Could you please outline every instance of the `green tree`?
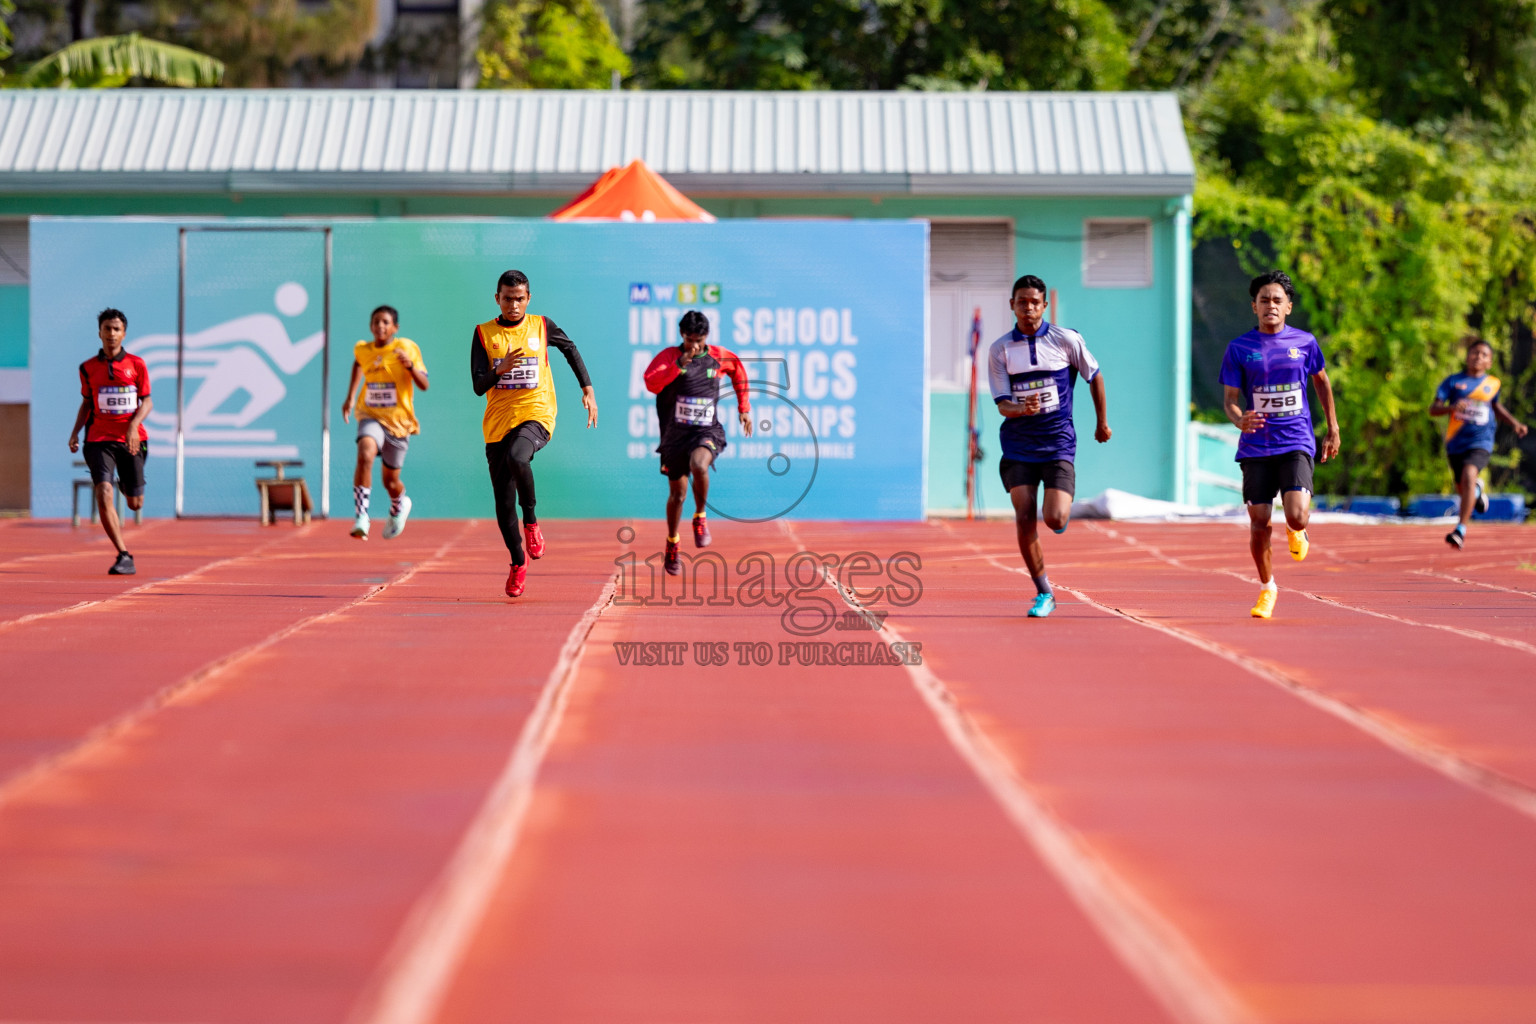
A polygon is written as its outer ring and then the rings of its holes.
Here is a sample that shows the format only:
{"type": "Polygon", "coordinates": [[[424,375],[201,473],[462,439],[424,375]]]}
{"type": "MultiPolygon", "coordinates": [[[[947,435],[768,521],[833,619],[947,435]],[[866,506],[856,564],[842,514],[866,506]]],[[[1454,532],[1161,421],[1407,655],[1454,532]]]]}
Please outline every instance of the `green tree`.
{"type": "Polygon", "coordinates": [[[1428,119],[1443,121],[1463,115],[1514,123],[1530,102],[1536,73],[1536,5],[1530,0],[1392,0],[1324,0],[1323,9],[1335,29],[1340,51],[1351,59],[1360,88],[1384,118],[1399,124],[1413,124],[1428,119]]]}
{"type": "Polygon", "coordinates": [[[1198,87],[1209,82],[1229,54],[1238,46],[1261,37],[1271,7],[1262,0],[1106,0],[1122,35],[1129,41],[1129,86],[1156,89],[1198,87]]]}
{"type": "Polygon", "coordinates": [[[144,34],[181,44],[220,59],[227,67],[226,84],[233,86],[281,86],[312,74],[321,78],[345,68],[362,55],[374,31],[375,0],[150,0],[148,15],[135,22],[144,34]]]}
{"type": "Polygon", "coordinates": [[[627,76],[631,67],[615,36],[604,11],[592,0],[490,0],[485,4],[475,57],[480,73],[479,88],[591,89],[609,87],[614,72],[627,76]]]}
{"type": "Polygon", "coordinates": [[[34,88],[61,87],[111,88],[123,86],[134,80],[178,87],[206,87],[218,85],[224,76],[224,65],[216,59],[179,46],[146,39],[132,33],[124,36],[108,36],[76,42],[46,57],[6,80],[7,87],[34,88]]]}
{"type": "Polygon", "coordinates": [[[1118,88],[1126,81],[1126,42],[1103,0],[644,0],[634,56],[639,81],[662,88],[762,89],[882,89],[909,88],[1082,89],[1118,88]]]}
{"type": "MultiPolygon", "coordinates": [[[[1485,148],[1498,136],[1469,129],[1461,133],[1425,135],[1371,117],[1369,91],[1358,89],[1350,62],[1338,60],[1328,22],[1302,17],[1290,32],[1242,50],[1192,102],[1187,113],[1201,169],[1196,195],[1197,237],[1233,240],[1251,272],[1277,265],[1294,276],[1307,326],[1324,341],[1346,444],[1339,460],[1318,468],[1319,487],[1347,493],[1438,491],[1446,485],[1437,426],[1425,412],[1436,383],[1461,365],[1459,339],[1472,328],[1494,344],[1497,365],[1509,378],[1513,337],[1533,325],[1532,295],[1536,295],[1536,220],[1530,142],[1490,159],[1485,148]]],[[[1533,397],[1529,373],[1506,393],[1516,415],[1529,415],[1533,397]]],[[[1517,461],[1512,451],[1502,459],[1506,473],[1517,461]]]]}

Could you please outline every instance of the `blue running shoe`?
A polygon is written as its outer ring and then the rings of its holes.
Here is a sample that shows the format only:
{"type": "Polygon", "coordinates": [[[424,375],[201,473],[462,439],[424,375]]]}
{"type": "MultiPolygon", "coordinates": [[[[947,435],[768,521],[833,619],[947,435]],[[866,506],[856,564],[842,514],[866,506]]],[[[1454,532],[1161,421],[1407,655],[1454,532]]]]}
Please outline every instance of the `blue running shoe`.
{"type": "Polygon", "coordinates": [[[1042,618],[1047,617],[1054,611],[1055,605],[1054,595],[1050,593],[1038,594],[1028,614],[1029,617],[1042,618]]]}

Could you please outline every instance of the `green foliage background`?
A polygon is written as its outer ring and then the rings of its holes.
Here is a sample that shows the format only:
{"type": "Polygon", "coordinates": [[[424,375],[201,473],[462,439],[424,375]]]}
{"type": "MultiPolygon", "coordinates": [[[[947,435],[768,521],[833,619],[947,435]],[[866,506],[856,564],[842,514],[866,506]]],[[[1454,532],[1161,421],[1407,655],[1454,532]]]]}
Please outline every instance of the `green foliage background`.
{"type": "MultiPolygon", "coordinates": [[[[1506,404],[1522,420],[1536,415],[1531,350],[1536,271],[1536,154],[1530,103],[1536,76],[1536,0],[1392,0],[643,0],[641,25],[633,50],[636,82],[649,87],[732,89],[1177,89],[1197,157],[1196,241],[1230,246],[1245,271],[1285,268],[1299,285],[1298,319],[1320,336],[1329,359],[1345,444],[1342,458],[1319,469],[1319,487],[1344,493],[1411,493],[1448,487],[1440,440],[1443,425],[1425,412],[1438,382],[1461,367],[1462,337],[1476,332],[1493,343],[1506,404]]],[[[1494,485],[1535,487],[1507,430],[1494,461],[1494,485]]],[[[1247,295],[1218,298],[1246,310],[1247,295]]]]}

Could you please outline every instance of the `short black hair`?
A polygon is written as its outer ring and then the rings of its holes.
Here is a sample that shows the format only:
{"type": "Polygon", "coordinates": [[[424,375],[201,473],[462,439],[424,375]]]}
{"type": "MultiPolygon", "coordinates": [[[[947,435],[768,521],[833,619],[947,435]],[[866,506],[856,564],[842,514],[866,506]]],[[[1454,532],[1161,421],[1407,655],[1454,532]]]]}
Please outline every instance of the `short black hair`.
{"type": "Polygon", "coordinates": [[[511,269],[502,273],[498,279],[497,288],[498,293],[502,287],[513,287],[522,286],[531,288],[528,277],[521,270],[511,269]]]}
{"type": "Polygon", "coordinates": [[[398,311],[393,307],[387,304],[376,307],[372,312],[369,319],[370,324],[381,313],[388,313],[397,328],[400,323],[398,311]]]}
{"type": "Polygon", "coordinates": [[[1041,278],[1031,274],[1027,274],[1020,277],[1015,281],[1010,296],[1015,295],[1020,289],[1034,289],[1040,291],[1043,297],[1048,295],[1047,287],[1041,278]]]}
{"type": "Polygon", "coordinates": [[[1250,283],[1249,290],[1251,299],[1256,299],[1260,291],[1264,287],[1271,284],[1278,284],[1283,288],[1289,300],[1294,303],[1296,296],[1295,288],[1291,279],[1285,272],[1273,270],[1256,276],[1250,283]]]}
{"type": "Polygon", "coordinates": [[[1466,351],[1470,353],[1471,349],[1480,345],[1488,348],[1492,354],[1493,348],[1491,342],[1477,335],[1466,335],[1461,340],[1465,347],[1466,351]]]}
{"type": "Polygon", "coordinates": [[[681,318],[679,322],[679,330],[681,334],[687,334],[708,335],[710,330],[709,320],[699,310],[688,310],[681,318]]]}
{"type": "Polygon", "coordinates": [[[100,312],[97,318],[99,327],[109,320],[116,319],[122,321],[125,331],[128,325],[128,319],[124,313],[120,310],[112,307],[108,307],[100,312]]]}

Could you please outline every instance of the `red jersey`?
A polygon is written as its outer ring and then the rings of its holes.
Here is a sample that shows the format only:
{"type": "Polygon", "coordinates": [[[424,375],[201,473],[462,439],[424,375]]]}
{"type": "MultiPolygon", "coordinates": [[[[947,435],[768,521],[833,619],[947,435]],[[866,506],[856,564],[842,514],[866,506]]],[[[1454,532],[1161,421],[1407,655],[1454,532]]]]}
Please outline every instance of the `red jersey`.
{"type": "MultiPolygon", "coordinates": [[[[85,441],[89,442],[112,441],[127,441],[127,425],[145,397],[150,397],[150,378],[145,362],[137,356],[121,351],[116,359],[109,360],[101,352],[82,363],[79,368],[82,397],[89,402],[90,410],[86,425],[85,441]]],[[[140,441],[147,440],[147,432],[141,422],[138,429],[140,441]]]]}
{"type": "Polygon", "coordinates": [[[720,429],[716,408],[722,379],[728,376],[733,386],[741,414],[750,412],[749,383],[745,370],[735,353],[711,344],[683,370],[676,364],[682,353],[682,345],[660,350],[643,374],[647,390],[657,395],[657,413],[663,439],[667,438],[673,429],[720,429]]]}

